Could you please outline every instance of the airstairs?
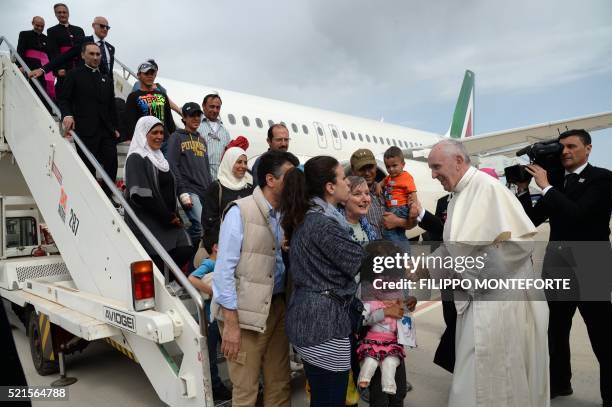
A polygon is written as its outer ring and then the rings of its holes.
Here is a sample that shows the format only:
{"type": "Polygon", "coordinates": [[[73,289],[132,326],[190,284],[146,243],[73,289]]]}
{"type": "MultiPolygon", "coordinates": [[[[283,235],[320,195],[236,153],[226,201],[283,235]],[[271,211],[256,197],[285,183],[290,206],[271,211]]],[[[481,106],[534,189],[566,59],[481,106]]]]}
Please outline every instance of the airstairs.
{"type": "MultiPolygon", "coordinates": [[[[0,52],[0,173],[0,197],[18,191],[31,196],[55,241],[60,255],[39,257],[0,258],[0,295],[19,307],[32,307],[37,314],[46,315],[49,321],[76,336],[87,340],[104,339],[118,345],[139,362],[161,400],[171,406],[213,406],[202,299],[160,245],[142,224],[143,232],[167,264],[167,272],[173,273],[189,299],[182,299],[166,287],[167,275],[154,267],[154,308],[142,311],[135,310],[131,265],[150,258],[77,154],[73,143],[62,137],[59,121],[60,113],[51,100],[46,100],[53,113],[49,112],[32,87],[39,85],[37,81],[29,82],[13,61],[18,58],[14,48],[1,36],[0,45],[8,46],[9,51],[0,52]],[[191,315],[195,308],[198,312],[199,322],[191,315]]],[[[124,67],[115,71],[115,86],[116,96],[125,98],[132,88],[127,79],[130,71],[124,67]]],[[[132,211],[93,157],[89,156],[106,183],[112,185],[127,214],[132,211]]],[[[120,165],[124,163],[126,147],[120,147],[120,165]]],[[[78,135],[74,135],[74,142],[82,145],[78,135]]]]}

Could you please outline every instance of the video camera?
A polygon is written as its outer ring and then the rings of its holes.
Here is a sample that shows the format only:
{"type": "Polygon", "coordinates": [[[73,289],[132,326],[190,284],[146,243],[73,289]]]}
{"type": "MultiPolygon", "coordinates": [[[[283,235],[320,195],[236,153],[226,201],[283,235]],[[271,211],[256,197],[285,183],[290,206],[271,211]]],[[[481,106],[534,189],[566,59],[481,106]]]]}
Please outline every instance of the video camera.
{"type": "MultiPolygon", "coordinates": [[[[558,140],[554,139],[548,141],[538,142],[523,148],[515,153],[518,156],[526,155],[530,158],[530,163],[539,165],[549,173],[556,173],[563,169],[561,162],[561,154],[563,150],[563,146],[558,140]]],[[[516,184],[522,182],[530,181],[532,177],[525,169],[525,165],[516,165],[504,168],[504,172],[507,183],[516,184]]]]}

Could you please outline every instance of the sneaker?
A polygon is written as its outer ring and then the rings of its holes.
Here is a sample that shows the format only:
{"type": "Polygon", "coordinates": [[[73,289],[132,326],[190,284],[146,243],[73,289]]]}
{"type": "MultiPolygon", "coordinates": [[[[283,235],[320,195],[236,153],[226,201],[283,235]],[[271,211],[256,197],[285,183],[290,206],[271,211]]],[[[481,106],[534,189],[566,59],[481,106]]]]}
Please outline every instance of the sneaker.
{"type": "Polygon", "coordinates": [[[232,398],[232,391],[228,389],[225,385],[221,384],[221,385],[215,388],[213,388],[213,399],[216,401],[222,401],[231,400],[232,398]]]}

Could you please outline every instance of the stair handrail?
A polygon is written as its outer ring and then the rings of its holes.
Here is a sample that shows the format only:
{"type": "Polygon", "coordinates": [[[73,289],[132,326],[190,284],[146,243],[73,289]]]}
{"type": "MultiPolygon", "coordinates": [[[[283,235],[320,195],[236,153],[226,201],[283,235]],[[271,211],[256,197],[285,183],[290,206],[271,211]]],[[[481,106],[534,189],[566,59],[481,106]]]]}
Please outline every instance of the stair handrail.
{"type": "MultiPolygon", "coordinates": [[[[78,135],[71,129],[70,134],[88,160],[102,177],[103,181],[111,191],[114,196],[123,207],[126,214],[130,216],[135,225],[140,231],[156,253],[160,256],[179,282],[196,304],[201,335],[207,338],[207,316],[205,311],[204,302],[199,292],[188,280],[157,239],[137,216],[115,184],[110,178],[78,135]]],[[[61,128],[61,111],[42,87],[38,80],[30,80],[38,90],[53,111],[53,117],[61,128]]],[[[17,59],[27,74],[31,72],[30,68],[26,64],[9,41],[4,36],[0,36],[0,47],[4,42],[11,52],[11,57],[17,59]]],[[[126,66],[120,63],[121,66],[135,76],[126,66]]]]}

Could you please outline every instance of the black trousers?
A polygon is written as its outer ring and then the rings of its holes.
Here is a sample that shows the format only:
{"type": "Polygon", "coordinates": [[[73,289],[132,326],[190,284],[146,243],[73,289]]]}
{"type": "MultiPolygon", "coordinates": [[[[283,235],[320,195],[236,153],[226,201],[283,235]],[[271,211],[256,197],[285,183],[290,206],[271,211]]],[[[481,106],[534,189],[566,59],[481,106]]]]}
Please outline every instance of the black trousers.
{"type": "Polygon", "coordinates": [[[443,368],[451,373],[454,371],[455,357],[455,339],[457,314],[453,298],[453,294],[451,290],[442,290],[445,291],[450,291],[450,301],[449,299],[448,294],[442,293],[443,302],[442,300],[443,315],[446,326],[446,328],[442,335],[434,356],[434,363],[443,368]]]}
{"type": "MultiPolygon", "coordinates": [[[[81,139],[87,148],[93,155],[113,182],[115,181],[117,175],[118,165],[116,141],[114,135],[107,128],[98,128],[92,135],[82,136],[81,139]]],[[[96,177],[96,171],[94,167],[85,156],[80,147],[77,144],[77,152],[93,176],[96,177]]],[[[108,197],[112,197],[112,191],[102,182],[101,187],[108,197]]]]}
{"type": "Polygon", "coordinates": [[[585,302],[549,301],[549,327],[548,332],[550,363],[550,383],[551,391],[570,387],[571,371],[569,338],[572,324],[572,319],[577,307],[586,325],[591,345],[600,366],[600,390],[604,405],[612,405],[612,330],[609,325],[612,320],[612,304],[608,302],[585,302]]]}

